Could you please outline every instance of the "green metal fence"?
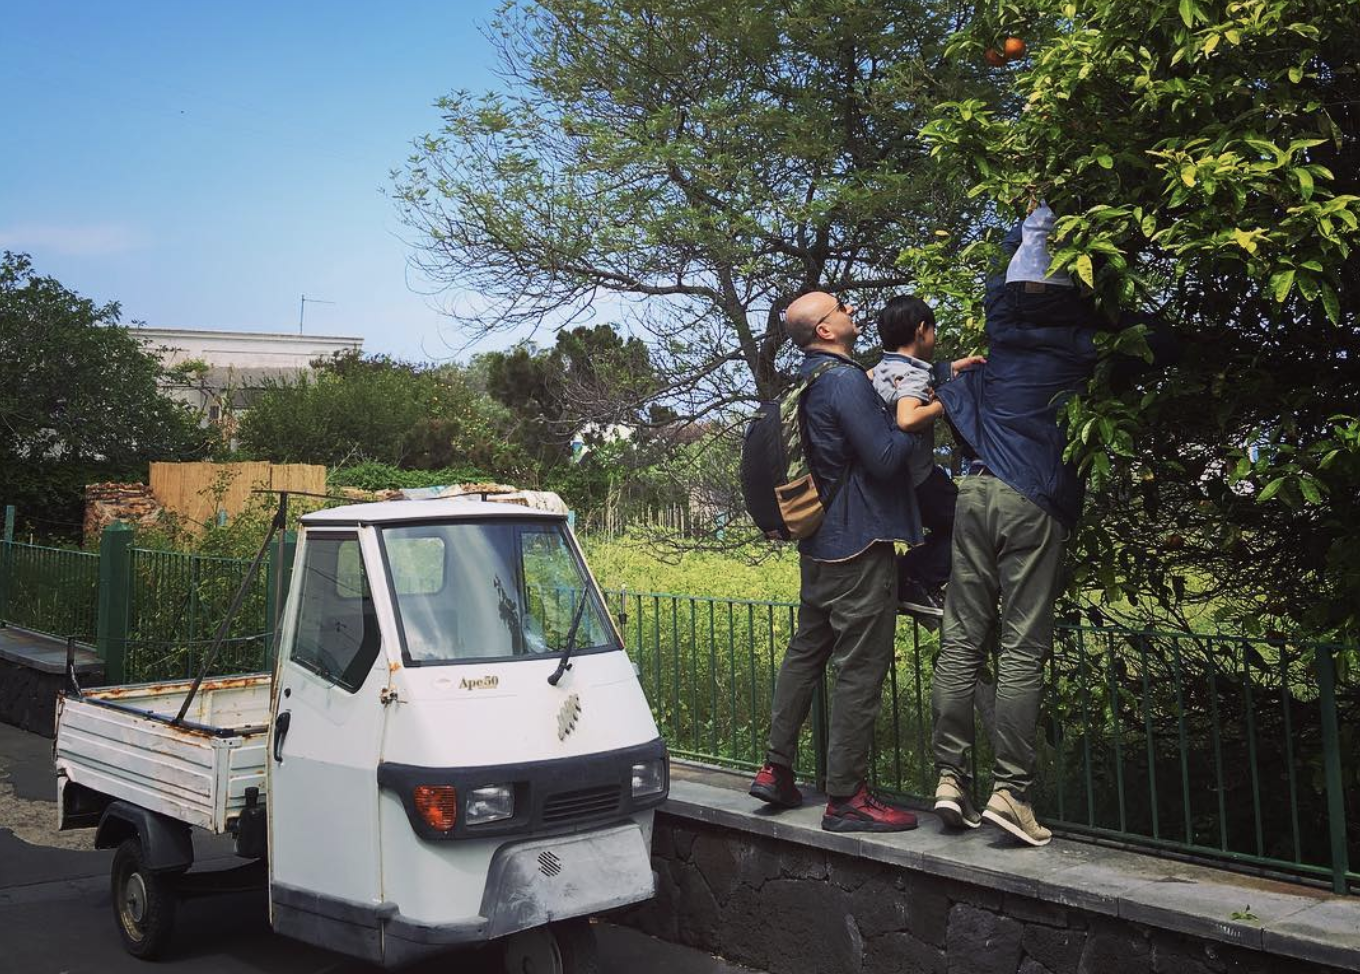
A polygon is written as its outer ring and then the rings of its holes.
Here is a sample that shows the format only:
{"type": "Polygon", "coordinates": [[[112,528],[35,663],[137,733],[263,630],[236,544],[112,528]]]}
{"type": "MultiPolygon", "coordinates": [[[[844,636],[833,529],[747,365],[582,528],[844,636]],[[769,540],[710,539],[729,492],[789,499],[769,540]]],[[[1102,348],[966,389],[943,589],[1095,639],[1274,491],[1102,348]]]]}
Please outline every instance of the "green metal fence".
{"type": "MultiPolygon", "coordinates": [[[[181,552],[132,548],[131,553],[128,636],[125,662],[129,681],[145,682],[194,676],[250,565],[250,561],[181,552]]],[[[269,579],[263,571],[252,583],[245,602],[230,623],[225,639],[212,667],[213,675],[257,671],[266,665],[268,643],[272,633],[268,612],[269,579]]]]}
{"type": "Polygon", "coordinates": [[[81,642],[94,642],[97,625],[99,586],[99,557],[82,551],[4,541],[0,541],[0,620],[23,628],[64,638],[74,635],[81,642]]]}
{"type": "MultiPolygon", "coordinates": [[[[1339,893],[1360,885],[1360,790],[1360,663],[1354,648],[1274,640],[1060,626],[1049,663],[1039,742],[1039,779],[1033,796],[1040,816],[1067,833],[1178,853],[1291,876],[1327,880],[1339,893]]],[[[670,594],[611,591],[608,595],[664,735],[675,755],[750,770],[762,763],[774,683],[782,654],[796,624],[796,603],[707,599],[670,594]]],[[[934,792],[930,708],[931,671],[939,640],[912,621],[898,626],[894,664],[886,680],[870,766],[877,788],[921,801],[934,792]]],[[[979,796],[990,788],[989,718],[994,667],[986,668],[978,688],[979,724],[973,765],[979,796]]],[[[824,760],[825,693],[821,693],[805,728],[799,761],[801,774],[820,779],[824,760]]]]}
{"type": "MultiPolygon", "coordinates": [[[[1060,626],[1049,663],[1039,745],[1040,772],[1034,798],[1041,817],[1070,833],[1328,882],[1340,892],[1360,885],[1360,750],[1360,657],[1355,648],[1280,640],[1060,626]]],[[[109,530],[98,554],[0,541],[0,620],[58,636],[98,637],[113,682],[148,681],[194,675],[249,563],[242,560],[132,548],[128,531],[109,530]]],[[[607,595],[673,754],[736,768],[753,769],[762,763],[775,678],[796,624],[797,603],[614,591],[607,595]]],[[[930,708],[931,671],[938,638],[910,621],[899,626],[871,758],[875,785],[900,796],[923,799],[933,791],[930,708]]],[[[267,666],[275,597],[285,588],[290,542],[274,553],[269,570],[258,576],[211,672],[246,672],[267,666]]],[[[822,689],[803,733],[799,771],[820,780],[824,769],[825,693],[822,689]]],[[[991,758],[984,716],[974,757],[978,794],[987,794],[991,758]]],[[[991,668],[979,683],[979,712],[988,713],[991,668]]]]}

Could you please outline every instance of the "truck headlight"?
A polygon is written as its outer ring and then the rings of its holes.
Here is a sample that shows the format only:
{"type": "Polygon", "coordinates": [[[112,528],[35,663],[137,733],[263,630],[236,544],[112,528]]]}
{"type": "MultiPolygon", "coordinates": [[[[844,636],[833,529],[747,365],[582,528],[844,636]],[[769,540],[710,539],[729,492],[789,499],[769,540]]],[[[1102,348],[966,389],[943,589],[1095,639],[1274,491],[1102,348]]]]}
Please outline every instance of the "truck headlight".
{"type": "Polygon", "coordinates": [[[665,788],[666,782],[665,759],[653,759],[634,764],[631,771],[632,789],[632,797],[637,798],[660,794],[665,788]]]}
{"type": "Polygon", "coordinates": [[[476,788],[469,792],[466,807],[466,821],[468,825],[484,824],[513,818],[514,812],[514,798],[513,787],[509,785],[495,785],[476,788]]]}

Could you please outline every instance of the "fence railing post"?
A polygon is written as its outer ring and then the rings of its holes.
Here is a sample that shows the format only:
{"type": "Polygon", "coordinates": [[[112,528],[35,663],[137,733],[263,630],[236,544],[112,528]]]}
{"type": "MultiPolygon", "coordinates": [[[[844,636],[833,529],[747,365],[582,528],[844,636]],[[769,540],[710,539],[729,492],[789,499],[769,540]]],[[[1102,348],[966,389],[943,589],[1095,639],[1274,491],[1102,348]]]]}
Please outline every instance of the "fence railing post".
{"type": "Polygon", "coordinates": [[[1346,817],[1341,759],[1341,749],[1336,706],[1336,678],[1331,646],[1318,646],[1315,651],[1322,729],[1324,771],[1334,893],[1345,894],[1348,890],[1347,874],[1349,870],[1346,817]]]}
{"type": "Polygon", "coordinates": [[[4,509],[3,535],[0,535],[0,628],[7,626],[12,568],[13,542],[16,514],[15,505],[6,505],[4,509]]]}
{"type": "Polygon", "coordinates": [[[272,669],[277,651],[281,617],[288,590],[297,538],[296,531],[288,530],[280,533],[277,541],[271,549],[266,569],[265,587],[266,591],[266,607],[265,618],[270,630],[266,645],[265,669],[272,669]]]}
{"type": "Polygon", "coordinates": [[[121,684],[126,678],[126,660],[131,608],[131,546],[133,535],[131,527],[124,523],[116,522],[104,528],[100,542],[99,593],[96,649],[104,665],[106,683],[121,684]]]}

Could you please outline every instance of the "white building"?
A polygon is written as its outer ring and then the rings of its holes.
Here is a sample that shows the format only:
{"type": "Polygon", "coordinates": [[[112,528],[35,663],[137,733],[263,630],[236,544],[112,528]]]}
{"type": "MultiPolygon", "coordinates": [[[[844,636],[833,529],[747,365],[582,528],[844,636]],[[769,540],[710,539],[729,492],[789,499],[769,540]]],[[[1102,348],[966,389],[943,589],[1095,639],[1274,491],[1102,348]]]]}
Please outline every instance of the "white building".
{"type": "Polygon", "coordinates": [[[199,366],[184,382],[168,386],[166,392],[202,413],[206,422],[217,422],[239,417],[260,389],[272,382],[283,381],[311,371],[311,362],[348,351],[362,352],[363,338],[355,337],[137,327],[129,330],[169,368],[187,363],[199,366]]]}

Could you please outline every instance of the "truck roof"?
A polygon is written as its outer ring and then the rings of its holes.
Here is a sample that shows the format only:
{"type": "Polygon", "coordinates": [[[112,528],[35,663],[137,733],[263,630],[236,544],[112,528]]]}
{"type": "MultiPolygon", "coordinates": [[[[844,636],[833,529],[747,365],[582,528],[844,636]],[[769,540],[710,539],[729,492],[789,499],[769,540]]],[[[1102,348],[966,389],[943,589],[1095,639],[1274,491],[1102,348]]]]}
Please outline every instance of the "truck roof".
{"type": "Polygon", "coordinates": [[[300,519],[305,526],[384,524],[451,519],[530,519],[565,520],[565,514],[531,508],[514,503],[473,500],[461,497],[448,499],[387,501],[347,505],[309,513],[300,519]]]}

